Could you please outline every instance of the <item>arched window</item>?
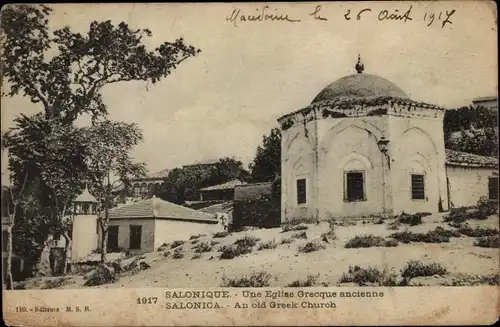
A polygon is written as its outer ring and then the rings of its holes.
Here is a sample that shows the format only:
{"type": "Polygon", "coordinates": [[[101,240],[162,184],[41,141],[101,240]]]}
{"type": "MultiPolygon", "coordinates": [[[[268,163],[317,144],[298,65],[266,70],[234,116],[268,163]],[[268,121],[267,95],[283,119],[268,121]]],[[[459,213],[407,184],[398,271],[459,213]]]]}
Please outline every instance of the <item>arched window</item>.
{"type": "Polygon", "coordinates": [[[133,197],[135,198],[139,198],[140,196],[140,185],[138,184],[134,184],[133,189],[133,197]]]}
{"type": "Polygon", "coordinates": [[[141,189],[140,193],[141,197],[143,197],[147,196],[148,192],[148,185],[146,183],[142,183],[141,185],[141,189]]]}

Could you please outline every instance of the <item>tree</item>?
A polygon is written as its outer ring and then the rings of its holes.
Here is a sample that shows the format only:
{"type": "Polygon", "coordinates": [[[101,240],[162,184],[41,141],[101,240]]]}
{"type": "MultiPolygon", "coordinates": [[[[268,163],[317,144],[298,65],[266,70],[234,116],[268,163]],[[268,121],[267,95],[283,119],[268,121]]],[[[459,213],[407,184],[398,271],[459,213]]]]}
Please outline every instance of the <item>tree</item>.
{"type": "Polygon", "coordinates": [[[281,175],[281,132],[279,128],[273,128],[269,134],[263,136],[262,145],[259,145],[257,149],[256,155],[253,161],[250,165],[251,178],[257,182],[274,181],[276,177],[281,175]]]}
{"type": "Polygon", "coordinates": [[[42,113],[32,117],[20,116],[14,129],[6,136],[9,149],[9,168],[13,173],[13,184],[16,188],[23,183],[24,172],[30,172],[29,183],[39,188],[35,194],[41,197],[37,203],[41,206],[39,211],[43,217],[50,216],[48,220],[60,225],[68,204],[75,195],[75,188],[81,188],[81,177],[86,165],[81,163],[81,131],[74,128],[73,123],[81,114],[89,114],[94,123],[107,114],[107,109],[102,99],[101,92],[106,85],[130,81],[142,81],[153,84],[166,77],[183,61],[196,55],[200,50],[186,44],[181,37],[173,42],[165,42],[150,52],[142,43],[142,38],[153,36],[149,29],[132,29],[123,22],[115,26],[110,21],[92,22],[87,34],[73,33],[68,26],[49,34],[49,17],[52,9],[43,5],[23,5],[9,5],[2,10],[1,31],[1,43],[2,79],[8,96],[23,95],[33,102],[41,105],[42,113]],[[76,149],[75,158],[70,154],[76,149]]]}
{"type": "Polygon", "coordinates": [[[109,218],[109,210],[113,205],[113,189],[120,183],[127,185],[131,178],[135,178],[142,177],[146,175],[145,163],[134,163],[131,157],[130,152],[143,138],[141,130],[136,124],[129,124],[121,122],[115,122],[106,120],[98,123],[88,129],[87,133],[88,137],[86,156],[88,170],[93,192],[97,199],[99,204],[99,224],[102,233],[101,244],[101,262],[106,261],[109,218]]]}

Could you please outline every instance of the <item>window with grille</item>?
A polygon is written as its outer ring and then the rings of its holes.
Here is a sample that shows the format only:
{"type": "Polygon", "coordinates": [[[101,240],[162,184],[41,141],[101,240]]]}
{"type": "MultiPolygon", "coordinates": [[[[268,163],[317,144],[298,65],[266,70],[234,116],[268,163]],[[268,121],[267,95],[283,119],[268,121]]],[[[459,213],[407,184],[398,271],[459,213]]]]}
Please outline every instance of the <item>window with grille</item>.
{"type": "Polygon", "coordinates": [[[497,177],[490,177],[488,180],[488,198],[491,200],[498,200],[499,196],[498,191],[499,178],[497,177]]]}
{"type": "Polygon", "coordinates": [[[302,204],[306,203],[307,196],[306,191],[306,179],[298,179],[297,182],[297,202],[298,204],[302,204]]]}
{"type": "Polygon", "coordinates": [[[365,195],[364,174],[363,172],[347,172],[345,176],[345,200],[349,202],[360,201],[366,201],[365,195]]]}
{"type": "Polygon", "coordinates": [[[424,175],[420,174],[412,174],[411,177],[411,187],[412,199],[415,200],[425,200],[425,190],[424,179],[424,175]]]}

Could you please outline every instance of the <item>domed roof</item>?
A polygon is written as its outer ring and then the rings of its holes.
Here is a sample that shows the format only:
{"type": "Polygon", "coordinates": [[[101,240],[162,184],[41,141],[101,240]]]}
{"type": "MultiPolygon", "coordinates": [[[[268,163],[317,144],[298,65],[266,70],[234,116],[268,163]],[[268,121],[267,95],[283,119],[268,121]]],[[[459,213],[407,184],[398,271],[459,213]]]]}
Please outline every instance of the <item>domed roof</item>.
{"type": "Polygon", "coordinates": [[[76,202],[92,202],[96,203],[97,202],[96,198],[93,195],[92,196],[88,190],[87,186],[84,191],[73,201],[76,202]]]}
{"type": "Polygon", "coordinates": [[[365,74],[360,72],[360,73],[343,77],[326,86],[314,99],[312,103],[326,100],[347,99],[361,99],[383,97],[396,97],[405,99],[409,99],[408,95],[395,84],[388,80],[379,76],[370,74],[365,74]]]}

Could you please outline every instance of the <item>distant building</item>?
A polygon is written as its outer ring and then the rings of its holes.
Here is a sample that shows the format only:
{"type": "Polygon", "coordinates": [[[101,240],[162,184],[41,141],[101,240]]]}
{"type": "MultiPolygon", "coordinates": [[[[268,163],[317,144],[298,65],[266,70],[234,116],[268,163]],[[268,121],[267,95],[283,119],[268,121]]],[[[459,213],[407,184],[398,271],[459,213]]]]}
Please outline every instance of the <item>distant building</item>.
{"type": "Polygon", "coordinates": [[[498,100],[497,96],[489,96],[485,97],[481,97],[477,98],[472,101],[474,107],[475,106],[481,106],[492,109],[497,110],[498,110],[498,100]]]}
{"type": "Polygon", "coordinates": [[[203,188],[199,190],[200,197],[200,201],[226,201],[233,200],[235,187],[246,184],[246,183],[241,181],[237,179],[235,179],[228,182],[224,183],[203,188]]]}
{"type": "Polygon", "coordinates": [[[169,169],[165,169],[158,172],[149,174],[149,175],[143,178],[135,179],[131,180],[132,192],[132,197],[136,199],[141,199],[148,198],[159,193],[159,192],[165,188],[164,182],[168,175],[170,171],[169,169]]]}
{"type": "Polygon", "coordinates": [[[186,168],[200,166],[208,167],[217,165],[217,164],[219,161],[219,159],[215,159],[211,160],[208,160],[200,162],[193,163],[193,164],[184,165],[181,167],[186,168]]]}

